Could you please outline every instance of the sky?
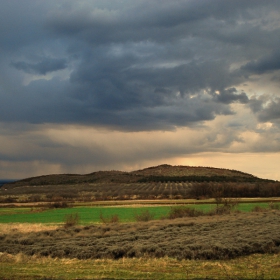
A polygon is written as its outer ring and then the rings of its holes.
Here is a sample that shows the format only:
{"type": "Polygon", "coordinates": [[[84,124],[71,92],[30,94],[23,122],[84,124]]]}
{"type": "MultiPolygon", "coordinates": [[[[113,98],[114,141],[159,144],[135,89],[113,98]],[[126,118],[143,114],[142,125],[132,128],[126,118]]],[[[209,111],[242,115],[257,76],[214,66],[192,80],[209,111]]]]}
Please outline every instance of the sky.
{"type": "Polygon", "coordinates": [[[102,170],[115,170],[130,171],[161,164],[201,166],[235,169],[263,178],[280,180],[280,0],[137,0],[47,0],[0,0],[0,179],[17,179],[46,174],[73,173],[84,174],[102,170]]]}

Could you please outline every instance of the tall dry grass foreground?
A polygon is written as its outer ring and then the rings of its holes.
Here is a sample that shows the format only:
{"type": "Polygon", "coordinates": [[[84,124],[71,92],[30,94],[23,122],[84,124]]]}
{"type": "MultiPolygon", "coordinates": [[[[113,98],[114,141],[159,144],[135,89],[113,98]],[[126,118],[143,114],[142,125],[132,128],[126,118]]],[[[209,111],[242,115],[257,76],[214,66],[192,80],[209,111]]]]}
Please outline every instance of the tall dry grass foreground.
{"type": "Polygon", "coordinates": [[[250,256],[237,258],[230,260],[177,260],[173,258],[123,258],[118,260],[102,259],[92,260],[64,259],[54,259],[49,257],[29,256],[22,254],[12,255],[5,253],[0,253],[0,279],[43,280],[48,280],[101,279],[150,279],[173,280],[193,279],[279,279],[280,271],[280,254],[255,254],[250,256]]]}
{"type": "Polygon", "coordinates": [[[59,228],[59,226],[57,225],[50,225],[35,223],[37,224],[31,223],[15,223],[11,224],[0,224],[0,233],[3,234],[10,234],[18,232],[20,233],[24,233],[39,232],[49,230],[55,230],[59,228]]]}
{"type": "Polygon", "coordinates": [[[235,213],[219,216],[186,217],[173,220],[167,220],[131,223],[124,224],[118,223],[70,227],[66,229],[62,226],[53,230],[49,229],[35,232],[20,232],[16,230],[0,234],[0,252],[15,254],[22,253],[30,256],[35,255],[56,258],[99,259],[143,258],[159,258],[166,257],[175,258],[179,260],[188,259],[212,260],[216,259],[225,260],[258,253],[278,253],[280,248],[280,233],[279,229],[280,219],[280,213],[278,209],[264,212],[242,213],[235,213]]]}

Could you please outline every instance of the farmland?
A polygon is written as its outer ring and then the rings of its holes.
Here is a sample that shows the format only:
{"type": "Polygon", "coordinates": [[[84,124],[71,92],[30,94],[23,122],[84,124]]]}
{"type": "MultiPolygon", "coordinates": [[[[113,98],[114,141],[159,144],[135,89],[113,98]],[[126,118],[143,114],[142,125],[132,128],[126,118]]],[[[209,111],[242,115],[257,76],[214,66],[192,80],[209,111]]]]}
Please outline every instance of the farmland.
{"type": "Polygon", "coordinates": [[[148,182],[144,183],[89,183],[70,185],[59,185],[25,186],[10,187],[6,189],[0,188],[0,203],[13,203],[20,202],[24,203],[31,202],[67,201],[71,202],[110,201],[133,200],[157,200],[174,199],[178,200],[183,199],[203,199],[213,197],[214,193],[221,193],[226,197],[246,197],[250,198],[255,197],[280,197],[280,182],[189,182],[148,182]]]}
{"type": "MultiPolygon", "coordinates": [[[[142,206],[138,204],[132,207],[128,205],[124,207],[118,206],[104,207],[75,207],[59,209],[51,209],[36,207],[38,208],[0,208],[0,223],[30,223],[63,224],[66,215],[78,213],[80,219],[80,223],[84,225],[94,223],[100,223],[100,215],[102,214],[105,218],[117,215],[119,219],[119,222],[135,222],[135,215],[140,213],[144,210],[148,211],[153,215],[153,219],[158,220],[167,216],[170,211],[170,209],[176,207],[176,205],[170,206],[148,206],[143,203],[142,206]]],[[[263,209],[269,208],[270,202],[258,202],[256,203],[240,203],[234,210],[245,212],[249,212],[257,206],[263,209]]],[[[205,213],[215,209],[215,204],[189,204],[188,207],[202,211],[205,213]]],[[[273,203],[277,206],[280,203],[273,203]]]]}
{"type": "MultiPolygon", "coordinates": [[[[2,214],[5,213],[0,211],[0,223],[10,222],[15,223],[25,223],[23,222],[32,223],[63,223],[65,215],[74,213],[78,213],[80,217],[80,222],[83,224],[97,223],[100,222],[100,214],[102,214],[106,217],[114,215],[118,215],[121,222],[132,222],[135,213],[141,212],[143,208],[141,207],[128,208],[126,207],[74,207],[76,208],[55,209],[43,211],[38,212],[29,210],[23,208],[18,214],[9,215],[6,208],[6,216],[2,214]]],[[[158,219],[162,216],[166,215],[171,207],[161,206],[163,207],[144,207],[155,215],[155,219],[158,219]]],[[[10,209],[11,213],[14,209],[10,209]]]]}
{"type": "Polygon", "coordinates": [[[29,178],[5,185],[0,188],[0,203],[35,202],[62,201],[86,202],[93,201],[147,200],[182,199],[201,199],[210,198],[219,195],[225,197],[280,197],[280,183],[270,180],[265,180],[246,173],[232,170],[221,169],[205,167],[195,167],[160,165],[162,166],[153,167],[131,172],[109,171],[105,172],[97,172],[85,175],[74,175],[68,174],[40,176],[39,177],[29,178]]]}
{"type": "Polygon", "coordinates": [[[280,272],[279,250],[280,246],[279,224],[280,220],[280,186],[278,181],[264,180],[242,172],[224,169],[162,165],[132,172],[121,172],[117,171],[97,172],[86,175],[49,175],[30,178],[4,185],[0,190],[0,267],[0,278],[11,279],[101,279],[187,279],[211,277],[217,279],[228,278],[237,279],[275,278],[280,272]]]}
{"type": "Polygon", "coordinates": [[[187,272],[190,279],[199,276],[206,278],[210,275],[216,279],[237,276],[243,279],[247,278],[254,279],[261,277],[265,279],[272,278],[279,274],[280,265],[279,250],[280,240],[279,229],[280,215],[279,210],[272,210],[266,209],[259,212],[234,212],[230,214],[210,216],[187,217],[174,219],[154,220],[146,222],[114,223],[94,223],[66,228],[61,225],[55,225],[37,226],[37,224],[0,224],[0,246],[2,253],[0,257],[0,265],[4,265],[0,275],[10,275],[13,280],[16,274],[20,279],[45,279],[42,277],[53,276],[47,279],[98,279],[107,278],[122,279],[169,279],[172,273],[177,274],[171,279],[186,279],[187,272]],[[153,267],[160,264],[164,269],[153,267]],[[57,264],[63,264],[63,268],[58,268],[57,264]]]}

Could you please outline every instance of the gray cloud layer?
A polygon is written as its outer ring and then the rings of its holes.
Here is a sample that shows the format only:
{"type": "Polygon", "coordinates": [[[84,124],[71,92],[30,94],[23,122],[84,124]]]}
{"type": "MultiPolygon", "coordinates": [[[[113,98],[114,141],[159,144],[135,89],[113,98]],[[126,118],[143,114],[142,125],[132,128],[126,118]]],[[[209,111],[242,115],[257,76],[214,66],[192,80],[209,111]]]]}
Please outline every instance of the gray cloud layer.
{"type": "Polygon", "coordinates": [[[250,107],[260,121],[279,122],[279,99],[272,99],[268,102],[241,89],[243,84],[251,80],[252,75],[273,74],[275,79],[279,81],[280,57],[279,53],[280,37],[279,1],[240,0],[162,1],[132,1],[23,1],[1,1],[0,18],[0,74],[2,78],[0,86],[0,120],[10,122],[45,123],[70,123],[101,126],[129,131],[163,130],[186,126],[192,126],[204,121],[212,120],[219,115],[230,115],[234,114],[231,104],[240,103],[250,107]]]}
{"type": "Polygon", "coordinates": [[[37,63],[31,64],[33,63],[21,62],[15,62],[11,64],[17,69],[22,70],[27,73],[32,74],[46,75],[48,73],[55,71],[61,70],[66,68],[66,61],[63,59],[58,59],[46,58],[41,61],[37,63]]]}

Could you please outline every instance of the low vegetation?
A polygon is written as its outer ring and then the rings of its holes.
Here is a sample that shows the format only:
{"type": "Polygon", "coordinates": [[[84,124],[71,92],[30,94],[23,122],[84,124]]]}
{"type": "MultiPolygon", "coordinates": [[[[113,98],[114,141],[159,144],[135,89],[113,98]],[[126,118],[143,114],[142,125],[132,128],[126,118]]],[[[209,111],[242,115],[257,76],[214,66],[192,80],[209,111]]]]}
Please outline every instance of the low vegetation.
{"type": "Polygon", "coordinates": [[[118,260],[104,259],[89,260],[67,259],[54,259],[47,257],[31,256],[27,256],[23,254],[12,255],[4,253],[0,255],[1,268],[0,273],[0,279],[43,280],[50,280],[103,279],[129,279],[133,280],[146,279],[160,279],[164,280],[177,279],[238,279],[278,279],[280,274],[280,254],[256,254],[249,256],[228,260],[178,260],[171,258],[123,258],[118,260]]]}
{"type": "Polygon", "coordinates": [[[148,206],[142,203],[136,206],[106,206],[59,208],[53,208],[51,209],[43,207],[25,208],[0,208],[0,223],[33,223],[56,224],[61,224],[65,222],[65,217],[73,215],[77,213],[80,219],[79,222],[82,225],[86,225],[94,223],[114,223],[118,222],[122,223],[126,222],[147,221],[151,220],[170,219],[185,217],[192,217],[206,215],[222,215],[234,212],[267,211],[270,209],[274,210],[278,208],[280,204],[279,202],[262,202],[244,203],[236,204],[236,200],[230,204],[227,200],[222,204],[196,204],[184,205],[148,206]]]}
{"type": "Polygon", "coordinates": [[[229,260],[178,260],[171,258],[123,258],[118,260],[104,259],[89,260],[67,259],[54,259],[47,257],[31,256],[27,256],[23,254],[12,255],[5,253],[0,254],[0,261],[1,265],[0,274],[0,279],[43,280],[54,280],[99,279],[129,279],[133,280],[146,279],[178,280],[187,279],[272,279],[279,279],[280,271],[280,254],[256,254],[229,260]]]}
{"type": "MultiPolygon", "coordinates": [[[[98,259],[102,258],[111,259],[142,257],[156,258],[167,257],[180,259],[229,259],[257,253],[278,253],[280,246],[280,234],[279,230],[280,214],[278,210],[268,210],[264,212],[236,213],[211,216],[207,215],[197,216],[196,213],[182,208],[174,208],[173,213],[179,213],[184,218],[169,219],[132,223],[106,223],[83,226],[64,226],[53,230],[25,233],[15,231],[0,234],[0,251],[15,255],[19,253],[57,258],[98,259]]],[[[74,215],[70,220],[76,219],[74,215]]]]}
{"type": "Polygon", "coordinates": [[[64,227],[67,228],[75,226],[79,224],[80,218],[79,214],[77,213],[73,214],[69,214],[65,215],[64,220],[64,227]]]}
{"type": "Polygon", "coordinates": [[[155,213],[152,213],[147,209],[143,210],[142,209],[140,213],[135,213],[134,216],[136,221],[139,222],[146,222],[152,220],[154,220],[155,216],[155,213]]]}
{"type": "Polygon", "coordinates": [[[107,217],[104,216],[102,212],[100,212],[100,221],[105,224],[118,223],[119,223],[120,220],[119,215],[115,214],[113,214],[107,217]]]}
{"type": "Polygon", "coordinates": [[[187,217],[196,217],[205,215],[206,213],[201,210],[200,210],[193,208],[181,206],[177,207],[172,207],[170,211],[170,212],[167,217],[170,219],[173,219],[187,217]]]}

